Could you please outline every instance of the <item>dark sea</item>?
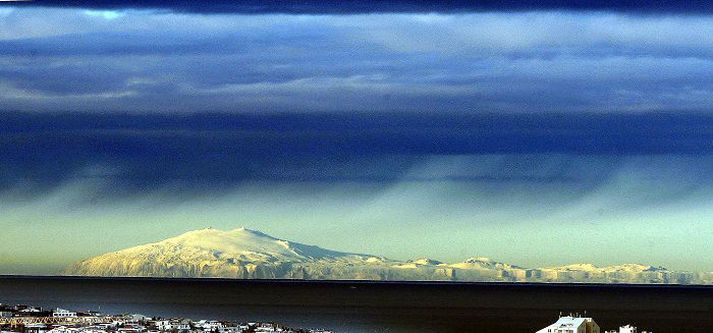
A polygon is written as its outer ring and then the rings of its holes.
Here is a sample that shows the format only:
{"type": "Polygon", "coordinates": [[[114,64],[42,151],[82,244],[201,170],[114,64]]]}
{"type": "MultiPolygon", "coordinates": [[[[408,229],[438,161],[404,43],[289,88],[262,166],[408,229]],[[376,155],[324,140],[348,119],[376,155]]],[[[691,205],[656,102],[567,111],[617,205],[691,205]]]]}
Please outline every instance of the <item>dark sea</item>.
{"type": "Polygon", "coordinates": [[[77,310],[99,310],[105,313],[139,313],[150,316],[273,322],[300,328],[324,328],[339,332],[534,332],[554,322],[560,314],[577,313],[593,317],[603,330],[613,330],[625,324],[636,325],[639,329],[660,333],[713,332],[713,288],[704,286],[600,285],[562,284],[516,284],[405,282],[317,281],[188,279],[15,277],[0,277],[0,303],[39,305],[45,307],[62,307],[77,310]]]}

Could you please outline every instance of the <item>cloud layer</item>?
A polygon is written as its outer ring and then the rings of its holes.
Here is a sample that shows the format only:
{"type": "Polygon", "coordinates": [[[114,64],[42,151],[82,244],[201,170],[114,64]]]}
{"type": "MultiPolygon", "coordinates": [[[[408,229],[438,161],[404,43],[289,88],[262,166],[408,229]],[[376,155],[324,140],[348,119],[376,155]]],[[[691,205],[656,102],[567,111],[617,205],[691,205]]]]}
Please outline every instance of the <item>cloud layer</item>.
{"type": "MultiPolygon", "coordinates": [[[[524,173],[473,172],[457,173],[444,172],[409,174],[414,168],[427,162],[434,156],[474,156],[490,154],[536,156],[545,154],[612,156],[663,155],[702,156],[713,153],[713,117],[700,115],[652,114],[626,115],[579,115],[557,114],[531,115],[477,115],[351,114],[339,113],[257,115],[199,114],[176,116],[164,115],[65,113],[56,114],[16,113],[0,113],[0,190],[20,190],[27,195],[50,192],[77,179],[101,180],[107,187],[94,199],[124,197],[161,191],[167,188],[182,189],[189,195],[211,195],[214,191],[223,192],[242,184],[257,181],[337,184],[346,182],[371,183],[382,187],[403,181],[522,182],[583,182],[582,187],[611,172],[601,169],[594,178],[580,179],[581,166],[553,165],[544,174],[531,170],[524,173]]],[[[523,158],[518,167],[527,167],[528,158],[523,158]]]]}
{"type": "MultiPolygon", "coordinates": [[[[382,253],[404,259],[427,255],[452,262],[478,254],[529,266],[589,261],[601,264],[635,262],[666,265],[673,269],[713,270],[709,247],[712,228],[713,115],[713,16],[684,9],[671,13],[666,5],[628,10],[632,3],[603,4],[605,11],[580,11],[551,2],[527,12],[532,3],[481,11],[477,8],[444,7],[431,14],[427,7],[364,14],[356,7],[335,16],[329,6],[279,9],[167,6],[104,2],[93,8],[1,7],[0,12],[0,254],[0,272],[48,272],[70,261],[212,225],[224,229],[245,225],[287,238],[347,251],[382,253]]],[[[384,6],[407,6],[398,0],[384,6]]]]}
{"type": "Polygon", "coordinates": [[[573,112],[708,111],[713,105],[713,18],[706,16],[654,15],[640,16],[601,12],[541,12],[442,14],[391,14],[340,16],[306,15],[201,15],[129,10],[121,11],[95,11],[37,8],[6,9],[0,24],[0,108],[7,110],[41,111],[220,112],[312,111],[487,112],[573,112]]]}
{"type": "Polygon", "coordinates": [[[490,0],[472,1],[462,0],[440,1],[406,0],[393,0],[373,2],[354,0],[332,0],[314,1],[292,0],[270,1],[249,0],[235,1],[222,0],[205,2],[152,0],[151,1],[81,0],[68,2],[59,0],[46,0],[41,2],[21,4],[28,6],[47,6],[110,9],[140,8],[157,9],[179,12],[205,13],[209,14],[224,13],[260,14],[271,13],[306,14],[356,14],[394,12],[411,13],[430,12],[453,13],[489,11],[557,10],[570,10],[574,11],[591,10],[620,11],[638,13],[691,13],[710,12],[711,8],[705,2],[685,0],[681,1],[655,1],[643,2],[634,0],[612,1],[577,1],[555,0],[494,1],[490,0]]]}

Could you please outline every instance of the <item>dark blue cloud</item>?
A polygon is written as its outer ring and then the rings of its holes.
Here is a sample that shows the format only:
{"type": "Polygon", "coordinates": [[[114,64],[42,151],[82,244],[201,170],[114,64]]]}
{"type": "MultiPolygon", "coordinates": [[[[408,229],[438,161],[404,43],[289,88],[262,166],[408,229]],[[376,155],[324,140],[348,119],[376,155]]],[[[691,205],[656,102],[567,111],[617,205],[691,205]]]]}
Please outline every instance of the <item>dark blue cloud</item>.
{"type": "Polygon", "coordinates": [[[555,10],[569,10],[576,11],[595,10],[655,13],[667,12],[684,13],[712,12],[713,8],[704,1],[640,1],[634,0],[612,1],[577,1],[555,0],[497,1],[490,0],[470,1],[463,0],[447,1],[397,0],[375,1],[349,0],[306,1],[296,0],[253,0],[231,1],[222,0],[214,1],[159,1],[131,0],[127,1],[107,0],[91,1],[87,0],[71,1],[37,0],[27,3],[23,3],[19,5],[32,6],[71,7],[109,9],[135,8],[163,9],[178,12],[207,13],[231,13],[254,14],[279,13],[300,14],[354,14],[391,12],[404,13],[435,12],[448,13],[494,11],[555,10]]]}
{"type": "MultiPolygon", "coordinates": [[[[55,56],[112,56],[145,55],[201,55],[208,52],[213,55],[225,54],[230,55],[248,52],[253,52],[269,44],[242,36],[212,36],[204,34],[188,35],[168,31],[144,31],[139,33],[135,32],[111,32],[72,34],[48,37],[8,40],[0,41],[0,56],[32,57],[55,56]]],[[[279,40],[273,40],[272,43],[279,43],[279,40]]]]}
{"type": "Polygon", "coordinates": [[[200,114],[180,116],[121,114],[100,115],[81,113],[40,114],[3,113],[0,117],[0,190],[22,188],[25,195],[39,195],[76,180],[99,180],[107,186],[101,196],[119,197],[150,193],[170,187],[178,195],[196,195],[226,191],[246,182],[267,181],[279,183],[334,184],[348,182],[371,183],[381,187],[404,181],[429,181],[541,183],[580,183],[584,186],[592,181],[585,170],[568,170],[566,164],[556,166],[557,170],[543,174],[528,170],[539,166],[526,158],[516,164],[506,165],[495,174],[439,172],[412,174],[413,168],[427,162],[434,156],[501,154],[522,156],[555,154],[599,156],[625,156],[655,154],[697,155],[713,153],[713,117],[669,114],[621,115],[463,115],[453,116],[381,114],[290,114],[256,115],[200,114]]]}
{"type": "Polygon", "coordinates": [[[713,104],[713,49],[710,45],[713,23],[709,17],[662,16],[642,17],[602,13],[587,14],[554,12],[453,15],[425,15],[303,16],[182,15],[139,12],[112,13],[106,17],[82,11],[32,8],[6,11],[0,43],[0,88],[4,88],[0,108],[10,110],[183,112],[384,111],[415,112],[558,112],[707,111],[713,104]],[[61,21],[48,27],[42,25],[46,16],[61,21]]]}
{"type": "Polygon", "coordinates": [[[107,18],[78,10],[34,9],[8,10],[2,23],[5,36],[0,39],[0,87],[4,89],[0,108],[7,110],[182,112],[384,111],[415,112],[558,112],[707,111],[713,104],[713,48],[709,44],[713,23],[709,18],[675,16],[639,17],[601,13],[584,14],[555,12],[454,15],[375,15],[342,17],[300,16],[181,15],[137,12],[114,13],[107,18]],[[43,17],[55,17],[62,21],[49,27],[42,27],[43,17]]]}
{"type": "MultiPolygon", "coordinates": [[[[344,182],[368,183],[381,188],[401,181],[428,182],[439,180],[484,183],[583,183],[584,188],[613,171],[602,167],[583,182],[581,169],[574,173],[565,165],[552,167],[553,172],[473,172],[411,173],[437,156],[528,155],[624,156],[654,154],[704,155],[713,153],[713,118],[707,114],[713,104],[713,49],[707,43],[713,30],[713,21],[706,17],[669,16],[643,17],[601,13],[505,13],[474,15],[376,15],[337,17],[250,16],[230,15],[183,15],[136,12],[114,13],[106,18],[92,13],[32,8],[4,12],[6,33],[0,36],[0,142],[0,191],[21,188],[30,196],[49,192],[79,179],[101,181],[106,196],[130,196],[175,187],[190,195],[227,191],[242,183],[257,181],[333,184],[344,182]],[[37,34],[19,28],[39,24],[37,19],[55,15],[64,21],[47,32],[37,26],[37,34]]],[[[528,169],[527,157],[499,169],[528,169]]]]}

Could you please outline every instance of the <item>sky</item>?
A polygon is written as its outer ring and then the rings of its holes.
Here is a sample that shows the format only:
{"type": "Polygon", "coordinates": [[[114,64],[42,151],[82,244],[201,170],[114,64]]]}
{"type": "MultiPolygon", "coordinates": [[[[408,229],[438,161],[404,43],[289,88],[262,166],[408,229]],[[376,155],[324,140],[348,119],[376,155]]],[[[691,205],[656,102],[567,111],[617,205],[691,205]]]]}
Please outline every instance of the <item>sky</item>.
{"type": "Polygon", "coordinates": [[[588,262],[600,265],[640,263],[682,270],[713,271],[713,203],[713,183],[713,12],[692,1],[639,7],[629,2],[608,3],[522,2],[504,7],[495,4],[456,2],[446,5],[393,0],[372,8],[355,1],[345,4],[214,2],[201,7],[186,3],[101,1],[64,7],[58,2],[0,4],[0,274],[54,274],[73,261],[207,227],[230,229],[245,226],[277,237],[337,250],[376,254],[398,259],[428,257],[453,263],[478,255],[529,267],[588,262]]]}

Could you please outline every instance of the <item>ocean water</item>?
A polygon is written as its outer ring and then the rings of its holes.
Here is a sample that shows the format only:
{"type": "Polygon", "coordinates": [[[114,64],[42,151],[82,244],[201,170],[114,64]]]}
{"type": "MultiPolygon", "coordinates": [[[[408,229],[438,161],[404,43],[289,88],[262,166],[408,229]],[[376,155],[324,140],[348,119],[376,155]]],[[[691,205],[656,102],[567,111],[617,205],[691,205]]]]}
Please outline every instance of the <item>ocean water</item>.
{"type": "Polygon", "coordinates": [[[151,316],[274,322],[302,328],[325,328],[340,332],[490,332],[500,330],[511,332],[533,332],[555,321],[559,314],[578,313],[593,317],[604,330],[615,329],[624,324],[633,324],[643,330],[658,332],[699,332],[713,329],[713,288],[693,286],[587,285],[448,283],[405,283],[345,281],[341,282],[210,280],[1,277],[0,282],[0,302],[40,305],[46,307],[62,307],[79,310],[91,309],[109,313],[140,313],[151,316]]]}

